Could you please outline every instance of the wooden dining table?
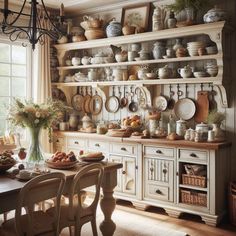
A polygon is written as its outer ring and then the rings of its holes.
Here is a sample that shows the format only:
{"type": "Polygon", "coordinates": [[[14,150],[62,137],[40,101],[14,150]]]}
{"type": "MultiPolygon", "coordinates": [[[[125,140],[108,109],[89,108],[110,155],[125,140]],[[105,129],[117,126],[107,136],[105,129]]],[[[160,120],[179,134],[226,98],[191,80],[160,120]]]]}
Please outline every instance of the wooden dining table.
{"type": "MultiPolygon", "coordinates": [[[[100,225],[100,230],[104,236],[111,236],[115,233],[116,226],[111,217],[116,205],[116,202],[113,196],[114,189],[117,184],[117,169],[122,168],[122,164],[117,163],[101,162],[104,166],[104,175],[101,186],[103,195],[100,202],[101,209],[104,215],[104,219],[100,225]]],[[[18,179],[14,178],[6,172],[5,174],[0,174],[0,214],[12,210],[16,209],[18,195],[21,189],[25,184],[26,182],[19,181],[18,179]]],[[[76,173],[82,168],[83,164],[78,164],[71,169],[65,170],[61,170],[48,168],[52,173],[57,171],[62,172],[66,175],[66,184],[64,190],[65,194],[69,192],[70,186],[73,178],[76,173]]],[[[97,175],[90,172],[81,180],[81,185],[85,188],[92,186],[93,180],[97,175]]]]}

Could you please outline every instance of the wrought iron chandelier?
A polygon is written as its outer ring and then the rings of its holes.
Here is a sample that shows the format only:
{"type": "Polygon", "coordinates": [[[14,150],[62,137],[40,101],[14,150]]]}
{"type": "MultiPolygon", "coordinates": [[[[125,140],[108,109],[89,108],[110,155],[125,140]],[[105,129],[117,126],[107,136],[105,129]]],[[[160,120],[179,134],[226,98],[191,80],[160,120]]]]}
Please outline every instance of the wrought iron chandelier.
{"type": "Polygon", "coordinates": [[[1,25],[2,33],[8,35],[10,40],[13,41],[17,40],[19,38],[27,38],[32,46],[33,51],[37,43],[44,44],[44,35],[48,36],[54,40],[58,40],[63,34],[62,30],[58,27],[58,23],[62,24],[64,21],[64,7],[62,3],[61,5],[60,12],[60,16],[57,20],[58,22],[53,21],[50,16],[46,8],[43,0],[24,0],[23,4],[19,12],[9,10],[8,5],[8,0],[4,0],[4,9],[0,9],[3,15],[3,19],[1,25]],[[29,3],[30,7],[30,10],[26,8],[29,3]],[[39,1],[41,3],[39,6],[39,1]],[[22,23],[22,21],[27,23],[22,23]]]}

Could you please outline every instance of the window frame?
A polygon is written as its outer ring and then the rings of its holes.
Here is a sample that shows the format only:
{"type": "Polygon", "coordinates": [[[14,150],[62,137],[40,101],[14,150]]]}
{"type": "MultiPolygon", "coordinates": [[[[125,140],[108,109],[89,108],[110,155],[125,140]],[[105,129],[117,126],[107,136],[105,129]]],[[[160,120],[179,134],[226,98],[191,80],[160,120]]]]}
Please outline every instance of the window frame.
{"type": "MultiPolygon", "coordinates": [[[[33,55],[31,46],[27,41],[23,40],[10,41],[10,39],[2,35],[0,35],[0,43],[10,45],[10,55],[12,55],[12,46],[19,46],[23,47],[22,43],[23,44],[24,43],[26,50],[26,99],[33,99],[33,69],[32,71],[33,63],[33,55]]],[[[10,96],[1,96],[0,94],[0,97],[9,97],[11,102],[14,97],[13,95],[12,97],[12,77],[15,77],[10,74],[10,96]]],[[[9,63],[10,65],[11,70],[12,68],[12,62],[12,58],[11,61],[9,63]]],[[[0,116],[2,118],[5,116],[1,116],[1,113],[0,116]]],[[[7,127],[7,131],[8,129],[10,127],[7,127]]],[[[23,142],[27,140],[22,140],[23,142]]]]}

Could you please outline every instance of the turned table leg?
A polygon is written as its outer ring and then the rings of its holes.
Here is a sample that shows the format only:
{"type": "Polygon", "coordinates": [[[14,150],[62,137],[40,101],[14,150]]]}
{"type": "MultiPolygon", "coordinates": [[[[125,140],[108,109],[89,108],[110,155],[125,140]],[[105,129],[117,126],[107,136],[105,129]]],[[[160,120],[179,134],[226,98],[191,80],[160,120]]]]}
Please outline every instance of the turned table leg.
{"type": "Polygon", "coordinates": [[[116,202],[113,196],[113,190],[117,183],[117,174],[116,170],[105,174],[102,185],[103,192],[103,196],[100,202],[101,209],[104,215],[104,219],[100,225],[100,229],[103,235],[104,236],[112,236],[114,233],[116,228],[116,224],[112,221],[111,217],[113,212],[115,208],[116,202]]]}

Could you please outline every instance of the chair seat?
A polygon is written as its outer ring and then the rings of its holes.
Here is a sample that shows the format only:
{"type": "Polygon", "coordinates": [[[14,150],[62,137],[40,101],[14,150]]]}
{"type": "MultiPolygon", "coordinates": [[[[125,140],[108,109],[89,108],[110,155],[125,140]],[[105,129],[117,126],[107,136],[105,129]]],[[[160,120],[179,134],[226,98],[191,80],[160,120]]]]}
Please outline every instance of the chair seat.
{"type": "MultiPolygon", "coordinates": [[[[49,214],[42,211],[34,211],[32,215],[34,222],[33,231],[34,229],[34,235],[41,235],[46,236],[55,235],[53,224],[53,217],[49,214]]],[[[16,236],[15,225],[15,219],[11,219],[5,222],[4,222],[0,228],[0,235],[3,236],[16,236]]],[[[21,224],[25,226],[27,226],[27,217],[26,215],[22,215],[21,218],[21,224]]]]}

